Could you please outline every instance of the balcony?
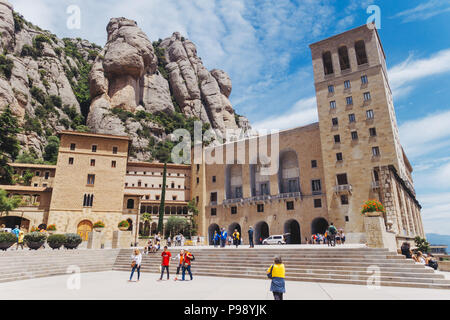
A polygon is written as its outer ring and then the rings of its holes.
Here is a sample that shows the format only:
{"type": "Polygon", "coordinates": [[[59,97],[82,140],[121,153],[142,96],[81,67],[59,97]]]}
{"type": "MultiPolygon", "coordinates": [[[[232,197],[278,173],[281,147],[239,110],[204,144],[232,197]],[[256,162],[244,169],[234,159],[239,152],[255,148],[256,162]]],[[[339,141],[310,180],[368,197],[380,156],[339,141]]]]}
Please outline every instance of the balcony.
{"type": "Polygon", "coordinates": [[[210,206],[217,206],[218,202],[216,201],[210,201],[210,206]]]}
{"type": "Polygon", "coordinates": [[[244,199],[244,202],[247,203],[252,203],[264,201],[268,201],[272,199],[272,196],[266,194],[264,195],[259,195],[244,199]]]}
{"type": "Polygon", "coordinates": [[[348,184],[343,184],[341,185],[336,185],[334,188],[334,192],[339,194],[343,194],[347,193],[351,194],[352,192],[352,185],[348,184]]]}
{"type": "Polygon", "coordinates": [[[274,196],[273,198],[275,199],[279,199],[279,200],[283,199],[296,198],[302,198],[302,196],[301,192],[290,192],[286,193],[282,193],[274,196]]]}
{"type": "Polygon", "coordinates": [[[380,187],[380,182],[378,181],[372,181],[372,188],[373,190],[381,188],[380,187]]]}
{"type": "Polygon", "coordinates": [[[242,198],[234,198],[230,199],[226,199],[223,201],[223,205],[225,206],[235,204],[242,204],[244,203],[244,199],[242,198]]]}

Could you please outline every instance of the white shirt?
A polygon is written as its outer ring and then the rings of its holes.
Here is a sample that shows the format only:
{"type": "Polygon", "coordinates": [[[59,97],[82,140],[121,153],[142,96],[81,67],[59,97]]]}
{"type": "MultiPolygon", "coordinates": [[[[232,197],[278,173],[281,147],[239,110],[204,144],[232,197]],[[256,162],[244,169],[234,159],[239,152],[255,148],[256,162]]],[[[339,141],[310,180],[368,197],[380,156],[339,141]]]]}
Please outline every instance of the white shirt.
{"type": "Polygon", "coordinates": [[[138,255],[131,255],[132,260],[136,262],[136,265],[140,266],[142,261],[142,254],[139,253],[138,255]]]}

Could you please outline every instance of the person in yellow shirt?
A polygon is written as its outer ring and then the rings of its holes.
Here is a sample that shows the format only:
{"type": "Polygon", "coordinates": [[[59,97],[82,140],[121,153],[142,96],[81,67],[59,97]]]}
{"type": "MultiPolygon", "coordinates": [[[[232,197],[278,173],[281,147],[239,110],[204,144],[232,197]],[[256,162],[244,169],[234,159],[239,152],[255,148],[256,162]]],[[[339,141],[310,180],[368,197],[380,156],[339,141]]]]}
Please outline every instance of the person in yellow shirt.
{"type": "Polygon", "coordinates": [[[18,250],[19,246],[23,249],[22,250],[24,249],[24,244],[23,246],[24,238],[24,231],[22,230],[19,231],[17,246],[16,245],[16,250],[18,250]]]}
{"type": "Polygon", "coordinates": [[[232,233],[233,242],[236,247],[237,249],[240,241],[240,234],[237,229],[235,229],[233,235],[232,233]]]}
{"type": "Polygon", "coordinates": [[[268,278],[272,280],[271,284],[270,291],[273,292],[274,300],[283,300],[283,294],[286,292],[285,287],[285,267],[280,256],[276,256],[274,259],[274,263],[268,268],[266,272],[268,276],[268,278]]]}

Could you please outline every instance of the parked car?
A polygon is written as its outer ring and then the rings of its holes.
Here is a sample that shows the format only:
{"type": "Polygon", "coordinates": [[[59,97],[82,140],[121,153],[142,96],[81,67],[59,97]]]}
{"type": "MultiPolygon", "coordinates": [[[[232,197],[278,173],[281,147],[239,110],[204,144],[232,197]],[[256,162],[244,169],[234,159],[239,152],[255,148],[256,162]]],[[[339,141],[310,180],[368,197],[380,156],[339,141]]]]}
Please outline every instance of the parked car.
{"type": "Polygon", "coordinates": [[[278,245],[282,244],[286,244],[286,242],[284,236],[285,235],[272,235],[262,241],[262,244],[267,245],[274,244],[278,244],[278,245]]]}

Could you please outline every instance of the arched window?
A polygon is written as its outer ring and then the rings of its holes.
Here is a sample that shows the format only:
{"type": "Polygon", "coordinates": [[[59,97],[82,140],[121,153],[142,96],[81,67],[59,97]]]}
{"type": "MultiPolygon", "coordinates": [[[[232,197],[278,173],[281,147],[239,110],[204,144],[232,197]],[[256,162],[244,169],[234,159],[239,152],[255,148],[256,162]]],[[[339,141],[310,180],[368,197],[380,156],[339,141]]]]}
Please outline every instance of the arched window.
{"type": "Polygon", "coordinates": [[[324,52],[322,56],[324,69],[324,73],[325,75],[332,74],[334,73],[333,68],[332,58],[330,50],[326,52],[324,52]]]}
{"type": "Polygon", "coordinates": [[[348,50],[346,46],[342,46],[338,49],[340,68],[341,70],[345,70],[350,68],[350,63],[348,54],[348,50]]]}
{"type": "Polygon", "coordinates": [[[134,207],[134,200],[132,199],[128,199],[127,202],[127,209],[133,209],[134,207]]]}
{"type": "Polygon", "coordinates": [[[361,40],[356,42],[355,43],[355,51],[357,60],[357,64],[360,65],[368,63],[368,60],[366,52],[365,44],[363,40],[361,40]]]}

